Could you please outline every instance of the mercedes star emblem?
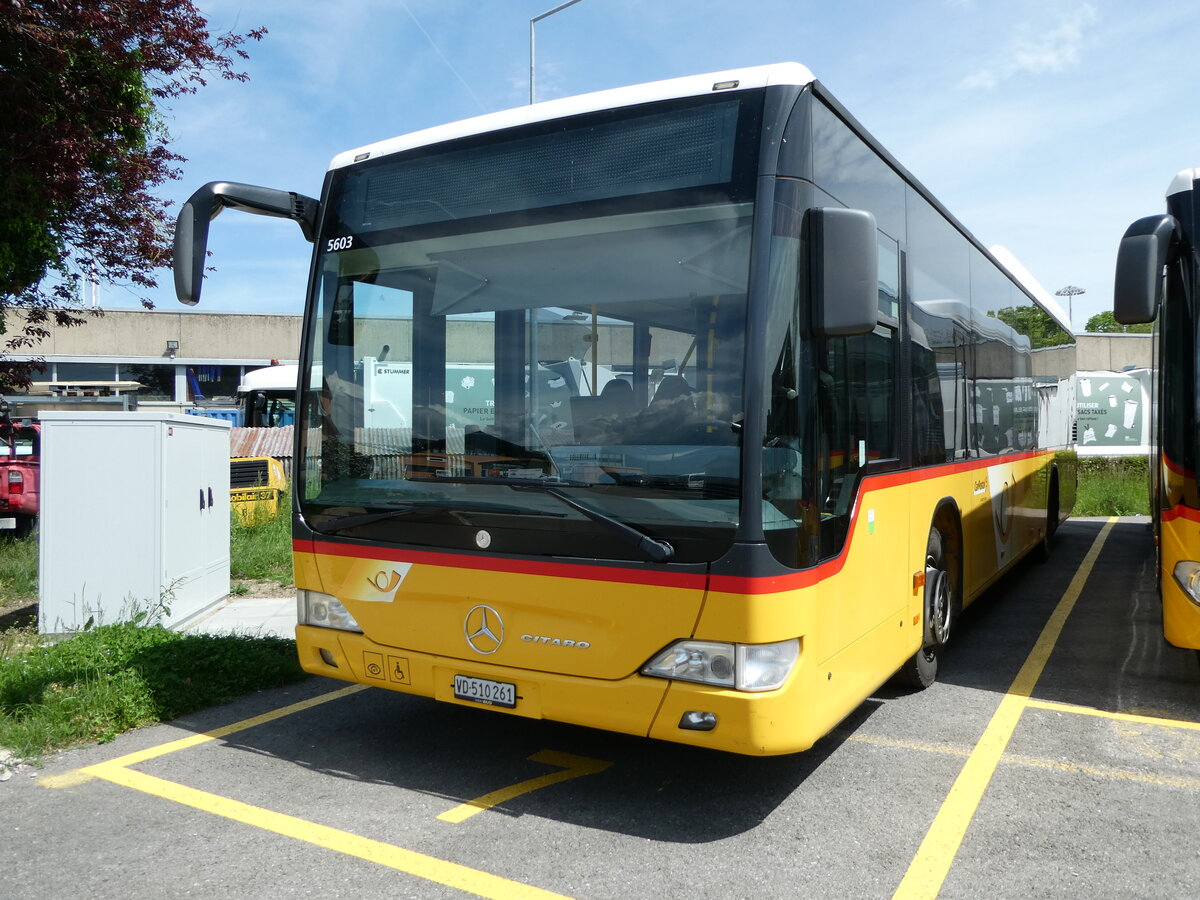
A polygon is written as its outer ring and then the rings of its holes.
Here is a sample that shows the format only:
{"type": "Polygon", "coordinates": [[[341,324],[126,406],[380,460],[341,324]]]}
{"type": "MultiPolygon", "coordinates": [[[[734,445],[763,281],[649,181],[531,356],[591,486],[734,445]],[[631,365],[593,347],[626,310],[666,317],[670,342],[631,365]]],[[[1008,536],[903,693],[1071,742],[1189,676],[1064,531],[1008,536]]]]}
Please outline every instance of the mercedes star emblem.
{"type": "Polygon", "coordinates": [[[467,642],[478,654],[489,655],[497,651],[503,642],[504,628],[502,619],[498,612],[489,606],[477,605],[468,612],[464,624],[464,632],[467,642]]]}

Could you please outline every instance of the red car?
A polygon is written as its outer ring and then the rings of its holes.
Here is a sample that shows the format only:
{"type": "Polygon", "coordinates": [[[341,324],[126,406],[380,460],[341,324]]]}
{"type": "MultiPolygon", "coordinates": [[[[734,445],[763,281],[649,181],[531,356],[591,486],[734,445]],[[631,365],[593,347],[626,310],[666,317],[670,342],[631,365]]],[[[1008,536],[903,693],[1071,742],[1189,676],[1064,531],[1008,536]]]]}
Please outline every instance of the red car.
{"type": "Polygon", "coordinates": [[[4,408],[0,408],[0,532],[11,531],[21,536],[30,530],[39,510],[40,426],[29,420],[11,419],[4,408]]]}

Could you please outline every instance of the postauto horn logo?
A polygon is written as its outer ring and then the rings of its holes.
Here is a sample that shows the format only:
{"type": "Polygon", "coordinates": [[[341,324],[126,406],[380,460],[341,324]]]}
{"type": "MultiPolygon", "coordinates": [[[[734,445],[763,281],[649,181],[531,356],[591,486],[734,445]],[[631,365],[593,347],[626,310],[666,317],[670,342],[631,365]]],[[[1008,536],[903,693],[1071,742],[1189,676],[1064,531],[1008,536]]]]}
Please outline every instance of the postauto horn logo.
{"type": "Polygon", "coordinates": [[[464,635],[469,646],[482,655],[489,655],[499,650],[504,638],[504,627],[502,618],[496,610],[487,605],[477,605],[468,612],[464,622],[464,635]]]}

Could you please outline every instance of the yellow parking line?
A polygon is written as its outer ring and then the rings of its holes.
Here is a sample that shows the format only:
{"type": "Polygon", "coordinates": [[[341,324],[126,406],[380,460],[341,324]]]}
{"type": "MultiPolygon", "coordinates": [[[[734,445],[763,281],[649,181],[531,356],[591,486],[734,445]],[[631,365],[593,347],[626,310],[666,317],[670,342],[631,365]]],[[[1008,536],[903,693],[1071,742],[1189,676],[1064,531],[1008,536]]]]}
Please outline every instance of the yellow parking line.
{"type": "Polygon", "coordinates": [[[1098,535],[984,732],[965,764],[939,811],[894,895],[894,900],[936,897],[943,883],[983,795],[1004,753],[1024,709],[1103,546],[1117,519],[1110,518],[1098,535]]]}
{"type": "Polygon", "coordinates": [[[1004,754],[1003,763],[1090,776],[1098,778],[1138,783],[1159,787],[1190,791],[1200,791],[1200,778],[1156,774],[1127,769],[1024,756],[1012,754],[1004,754]]]}
{"type": "Polygon", "coordinates": [[[558,894],[378,841],[184,786],[176,783],[138,772],[113,763],[104,763],[88,768],[94,776],[110,782],[303,842],[385,866],[404,873],[493,900],[546,900],[564,897],[558,894]]]}
{"type": "Polygon", "coordinates": [[[575,778],[603,771],[611,766],[610,762],[549,750],[544,750],[529,756],[528,760],[562,768],[558,771],[521,782],[515,785],[494,791],[469,801],[437,816],[439,820],[457,824],[475,815],[521,795],[575,778]]]}
{"type": "MultiPolygon", "coordinates": [[[[1059,771],[1099,778],[1142,783],[1154,786],[1200,792],[1200,778],[1154,774],[1135,770],[1020,755],[1005,752],[999,761],[1004,764],[1059,771]]],[[[885,736],[867,734],[834,732],[846,741],[890,748],[966,758],[972,753],[970,747],[889,738],[885,736]]],[[[1028,701],[1026,707],[1043,706],[1055,708],[1056,704],[1044,704],[1037,701],[1028,701]]],[[[1066,711],[1075,711],[1087,708],[1077,707],[1066,711]]],[[[1141,721],[1144,717],[1129,717],[1141,721]]]]}
{"type": "MultiPolygon", "coordinates": [[[[420,878],[493,900],[564,900],[562,895],[385,843],[192,788],[127,768],[136,764],[234,734],[366,690],[367,685],[352,685],[202,733],[175,740],[64,774],[38,779],[46,787],[68,787],[97,778],[238,822],[384,866],[420,878]]],[[[533,755],[532,760],[566,767],[565,771],[546,776],[548,784],[607,768],[610,763],[548,751],[533,755]]]]}
{"type": "MultiPolygon", "coordinates": [[[[112,759],[97,765],[101,766],[127,766],[186,749],[298,713],[334,700],[340,699],[366,689],[366,685],[352,685],[224,726],[202,733],[196,734],[112,759]]],[[[95,776],[92,770],[98,766],[91,766],[54,776],[46,776],[37,780],[40,785],[50,788],[64,788],[84,783],[95,776]]]]}
{"type": "Polygon", "coordinates": [[[970,755],[970,747],[893,738],[881,735],[835,730],[832,735],[849,742],[862,743],[877,746],[942,755],[957,756],[965,758],[970,755]]]}
{"type": "Polygon", "coordinates": [[[1090,716],[1169,728],[1200,731],[1200,722],[1126,713],[1112,712],[1078,705],[1030,699],[1026,706],[1078,715],[1090,716]]]}

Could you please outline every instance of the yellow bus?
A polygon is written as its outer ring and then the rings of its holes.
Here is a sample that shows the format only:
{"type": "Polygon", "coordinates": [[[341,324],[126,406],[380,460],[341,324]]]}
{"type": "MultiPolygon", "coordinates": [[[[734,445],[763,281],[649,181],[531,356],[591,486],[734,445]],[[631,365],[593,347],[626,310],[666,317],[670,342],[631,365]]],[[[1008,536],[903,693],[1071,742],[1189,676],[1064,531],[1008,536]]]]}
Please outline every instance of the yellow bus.
{"type": "Polygon", "coordinates": [[[1178,647],[1200,649],[1200,498],[1197,491],[1197,325],[1200,320],[1196,307],[1200,257],[1197,246],[1197,226],[1200,221],[1200,169],[1188,169],[1175,176],[1167,191],[1167,213],[1140,219],[1128,228],[1119,245],[1114,290],[1114,316],[1121,324],[1155,323],[1150,471],[1151,509],[1158,553],[1158,582],[1161,594],[1165,640],[1178,647]]]}
{"type": "Polygon", "coordinates": [[[184,205],[176,236],[176,288],[183,302],[197,302],[209,220],[225,206],[295,219],[315,244],[303,343],[294,475],[298,654],[308,672],[512,715],[548,719],[747,754],[780,754],[807,749],[889,678],[930,685],[960,610],[1027,552],[1044,549],[1074,501],[1075,467],[1070,453],[1074,343],[1061,321],[929,194],[801,65],[784,64],[672,80],[532,105],[402,136],[336,156],[319,200],[259,187],[213,182],[184,205]]]}

